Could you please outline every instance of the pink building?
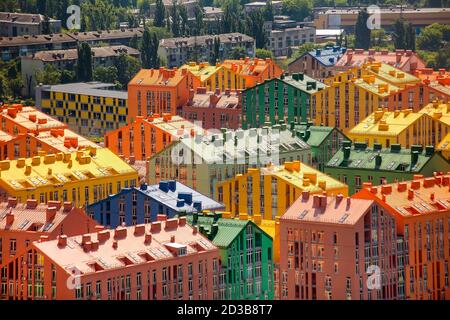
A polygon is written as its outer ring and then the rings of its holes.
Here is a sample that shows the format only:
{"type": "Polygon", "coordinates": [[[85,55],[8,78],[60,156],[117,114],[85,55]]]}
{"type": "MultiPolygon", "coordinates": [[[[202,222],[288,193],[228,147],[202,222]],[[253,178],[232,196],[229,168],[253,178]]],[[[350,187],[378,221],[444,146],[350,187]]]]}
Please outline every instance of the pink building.
{"type": "Polygon", "coordinates": [[[422,68],[426,66],[423,60],[416,53],[411,50],[403,50],[399,49],[394,51],[389,51],[385,49],[380,51],[373,49],[366,50],[360,49],[348,49],[345,53],[334,66],[335,74],[360,66],[367,62],[380,62],[389,64],[405,72],[412,73],[415,69],[422,68]]]}
{"type": "Polygon", "coordinates": [[[331,299],[336,300],[352,299],[356,300],[379,299],[397,299],[397,280],[396,225],[393,217],[382,210],[374,201],[346,198],[341,195],[330,197],[323,195],[311,195],[306,190],[280,219],[280,267],[275,282],[280,294],[280,299],[317,300],[331,299]],[[378,283],[372,271],[379,271],[383,275],[378,283]],[[370,285],[372,289],[368,289],[368,278],[370,285]]]}
{"type": "Polygon", "coordinates": [[[222,128],[237,129],[241,127],[242,102],[241,97],[241,91],[232,91],[228,89],[222,92],[218,89],[213,92],[207,92],[205,87],[199,87],[194,91],[192,88],[189,93],[189,101],[178,109],[178,115],[192,122],[201,121],[204,129],[220,129],[222,128]]]}
{"type": "Polygon", "coordinates": [[[97,232],[71,237],[60,235],[55,241],[47,241],[43,238],[31,244],[10,262],[2,276],[6,283],[7,293],[3,298],[12,299],[62,299],[66,300],[79,299],[129,300],[176,299],[213,299],[218,290],[219,250],[194,227],[187,225],[185,217],[178,219],[167,219],[159,215],[159,221],[149,224],[130,227],[119,227],[114,230],[103,230],[98,227],[97,232]]]}

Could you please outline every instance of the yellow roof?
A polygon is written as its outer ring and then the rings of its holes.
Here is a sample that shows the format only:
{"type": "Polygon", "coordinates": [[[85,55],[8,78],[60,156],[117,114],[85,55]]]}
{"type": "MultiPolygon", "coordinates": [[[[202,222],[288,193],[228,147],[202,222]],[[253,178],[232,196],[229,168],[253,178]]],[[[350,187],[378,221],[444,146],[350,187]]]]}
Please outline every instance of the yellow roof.
{"type": "Polygon", "coordinates": [[[212,66],[208,63],[206,62],[200,63],[198,64],[194,62],[190,62],[190,63],[184,65],[179,69],[186,69],[192,74],[203,82],[207,80],[222,68],[222,66],[212,66]]]}
{"type": "Polygon", "coordinates": [[[0,186],[11,190],[21,190],[34,189],[42,187],[47,187],[51,185],[59,185],[86,180],[98,179],[123,175],[135,175],[137,180],[137,172],[129,165],[107,148],[95,149],[97,148],[90,148],[85,150],[81,150],[71,153],[61,153],[38,156],[31,158],[23,158],[15,160],[8,160],[0,161],[0,186]]]}
{"type": "Polygon", "coordinates": [[[261,168],[261,174],[274,176],[301,190],[307,190],[313,193],[319,193],[325,191],[329,191],[337,189],[348,188],[347,185],[335,179],[316,169],[298,161],[294,161],[292,162],[286,162],[282,165],[278,166],[270,166],[266,168],[261,168]]]}
{"type": "Polygon", "coordinates": [[[353,135],[380,136],[396,136],[413,124],[424,115],[420,113],[413,113],[410,108],[405,110],[389,112],[389,111],[378,110],[370,115],[349,131],[349,135],[350,139],[353,135]]]}
{"type": "Polygon", "coordinates": [[[395,85],[403,87],[408,84],[413,84],[420,83],[421,79],[403,71],[392,66],[391,65],[379,62],[375,62],[367,65],[366,68],[370,73],[374,74],[385,81],[395,85]]]}
{"type": "Polygon", "coordinates": [[[448,126],[450,126],[450,103],[444,103],[437,101],[433,101],[433,102],[427,105],[419,111],[419,113],[426,114],[434,119],[434,120],[439,121],[444,124],[448,126]]]}
{"type": "Polygon", "coordinates": [[[401,88],[379,78],[374,75],[364,75],[363,77],[355,80],[354,83],[355,85],[381,97],[386,97],[395,92],[401,90],[401,88]]]}

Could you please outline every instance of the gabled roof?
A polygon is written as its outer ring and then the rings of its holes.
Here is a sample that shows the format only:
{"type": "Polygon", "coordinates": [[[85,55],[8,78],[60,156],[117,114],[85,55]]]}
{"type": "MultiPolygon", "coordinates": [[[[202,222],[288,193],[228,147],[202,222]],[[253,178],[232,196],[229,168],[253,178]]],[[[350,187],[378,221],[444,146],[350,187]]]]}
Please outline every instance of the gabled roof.
{"type": "Polygon", "coordinates": [[[337,46],[327,47],[320,49],[316,49],[309,51],[290,63],[290,65],[294,63],[306,55],[310,56],[326,67],[330,67],[334,66],[347,50],[346,48],[337,46]]]}

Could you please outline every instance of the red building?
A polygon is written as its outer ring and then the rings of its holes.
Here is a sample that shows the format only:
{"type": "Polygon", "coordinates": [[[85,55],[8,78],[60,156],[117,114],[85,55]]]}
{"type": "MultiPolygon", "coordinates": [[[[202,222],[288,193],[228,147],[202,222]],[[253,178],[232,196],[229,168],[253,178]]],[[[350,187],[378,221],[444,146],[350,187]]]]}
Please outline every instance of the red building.
{"type": "Polygon", "coordinates": [[[177,112],[181,116],[188,120],[193,122],[201,120],[203,129],[220,129],[222,128],[237,129],[241,127],[242,106],[241,91],[232,91],[228,89],[222,92],[218,88],[213,92],[207,92],[206,87],[198,87],[196,90],[190,89],[188,102],[180,107],[177,112]]]}
{"type": "Polygon", "coordinates": [[[308,191],[304,191],[280,219],[280,268],[275,276],[275,283],[280,299],[317,300],[331,299],[336,300],[352,299],[357,300],[380,299],[396,299],[398,289],[396,240],[396,227],[394,217],[371,200],[346,198],[340,194],[335,197],[328,197],[324,195],[310,195],[308,191]],[[382,275],[379,279],[376,274],[382,275]]]}
{"type": "MultiPolygon", "coordinates": [[[[450,299],[449,279],[450,237],[450,174],[437,174],[433,177],[425,178],[421,175],[415,176],[414,180],[395,183],[374,187],[370,183],[366,183],[361,191],[352,196],[356,198],[373,200],[385,212],[395,215],[399,239],[402,239],[402,248],[403,253],[399,258],[403,265],[404,290],[405,298],[415,300],[425,300],[450,299]]],[[[403,270],[399,269],[400,275],[403,270]]]]}
{"type": "Polygon", "coordinates": [[[74,208],[70,202],[62,203],[59,201],[50,201],[46,204],[38,204],[38,200],[30,199],[25,203],[18,203],[17,198],[9,198],[7,202],[0,203],[0,266],[5,264],[14,257],[15,254],[23,250],[32,242],[38,240],[43,236],[49,239],[56,239],[57,235],[64,233],[70,236],[94,231],[97,223],[86,215],[82,209],[74,208]]]}
{"type": "Polygon", "coordinates": [[[70,300],[74,299],[85,300],[98,299],[123,300],[182,299],[209,300],[217,293],[219,281],[219,250],[194,227],[187,226],[185,217],[178,219],[169,219],[159,216],[159,221],[149,224],[130,227],[119,227],[114,230],[103,230],[72,237],[60,235],[57,240],[51,241],[44,239],[32,243],[27,249],[20,252],[14,260],[8,264],[5,275],[8,293],[4,298],[15,299],[61,299],[70,300]]]}

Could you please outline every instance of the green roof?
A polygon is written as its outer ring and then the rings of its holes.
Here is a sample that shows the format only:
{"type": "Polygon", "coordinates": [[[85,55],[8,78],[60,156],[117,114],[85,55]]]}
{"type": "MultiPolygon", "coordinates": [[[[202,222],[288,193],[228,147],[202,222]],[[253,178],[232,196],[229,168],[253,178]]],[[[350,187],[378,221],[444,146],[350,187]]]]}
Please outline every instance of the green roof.
{"type": "MultiPolygon", "coordinates": [[[[216,235],[212,241],[215,246],[222,248],[226,248],[230,246],[234,240],[246,226],[251,221],[247,220],[225,219],[219,218],[217,221],[218,226],[218,230],[216,235]]],[[[210,231],[214,222],[214,215],[198,215],[197,225],[200,229],[201,225],[205,230],[206,234],[210,231]]],[[[192,224],[193,219],[193,215],[189,215],[187,218],[188,223],[192,224]]]]}
{"type": "Polygon", "coordinates": [[[321,82],[302,73],[295,73],[291,75],[282,75],[280,78],[281,81],[309,94],[313,94],[327,87],[328,86],[321,82]]]}
{"type": "Polygon", "coordinates": [[[312,147],[317,147],[321,145],[327,138],[332,132],[335,128],[336,127],[318,126],[309,126],[306,124],[298,124],[293,128],[296,132],[296,134],[312,147]],[[311,133],[309,137],[305,138],[304,139],[304,134],[306,130],[308,127],[311,133]]]}
{"type": "Polygon", "coordinates": [[[368,148],[366,143],[356,143],[349,147],[349,143],[344,143],[343,148],[340,149],[331,159],[327,164],[326,167],[331,168],[345,168],[377,170],[397,172],[420,172],[422,169],[435,154],[434,147],[428,147],[424,148],[418,145],[414,146],[410,149],[401,149],[400,145],[395,144],[391,145],[391,148],[381,148],[381,146],[377,144],[372,148],[368,148]],[[415,164],[411,165],[413,151],[418,151],[417,160],[415,164]],[[344,150],[347,146],[350,148],[349,156],[347,160],[344,159],[344,150]],[[377,166],[377,155],[379,155],[381,159],[381,163],[377,166]]]}

